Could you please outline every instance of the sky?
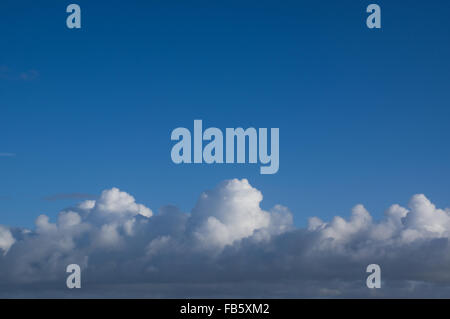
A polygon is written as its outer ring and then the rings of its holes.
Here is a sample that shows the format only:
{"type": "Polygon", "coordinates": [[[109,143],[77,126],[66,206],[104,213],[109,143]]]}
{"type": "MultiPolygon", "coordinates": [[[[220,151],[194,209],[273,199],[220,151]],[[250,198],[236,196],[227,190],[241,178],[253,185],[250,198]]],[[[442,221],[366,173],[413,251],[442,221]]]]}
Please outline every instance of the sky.
{"type": "Polygon", "coordinates": [[[81,201],[98,199],[104,191],[119,188],[156,213],[169,203],[188,213],[197,206],[200,194],[228,180],[246,180],[263,195],[260,208],[267,211],[279,204],[289,208],[294,228],[307,228],[310,216],[331,221],[337,214],[349,219],[354,205],[363,204],[375,221],[381,221],[392,203],[407,207],[415,194],[425,194],[438,208],[450,207],[449,129],[450,103],[450,26],[447,1],[376,1],[382,8],[382,29],[368,29],[366,8],[372,1],[121,1],[75,1],[82,9],[82,28],[78,30],[66,28],[66,6],[73,2],[3,0],[0,5],[0,222],[5,227],[34,228],[37,217],[44,213],[55,223],[61,210],[78,205],[81,201]],[[178,127],[193,129],[194,119],[202,119],[204,127],[280,128],[280,169],[276,175],[260,175],[259,165],[175,165],[170,158],[172,130],[178,127]]]}

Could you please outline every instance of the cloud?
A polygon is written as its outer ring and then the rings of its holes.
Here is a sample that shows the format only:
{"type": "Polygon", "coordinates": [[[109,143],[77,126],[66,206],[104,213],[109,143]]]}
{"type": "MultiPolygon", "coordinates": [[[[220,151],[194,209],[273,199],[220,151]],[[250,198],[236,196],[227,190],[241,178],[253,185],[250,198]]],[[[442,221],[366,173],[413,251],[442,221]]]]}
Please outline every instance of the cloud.
{"type": "MultiPolygon", "coordinates": [[[[224,182],[212,191],[203,192],[200,197],[196,205],[192,211],[189,221],[189,232],[192,233],[198,244],[206,248],[211,248],[218,251],[229,245],[248,237],[266,237],[277,232],[277,227],[273,227],[273,221],[277,215],[263,210],[259,207],[263,197],[261,192],[251,186],[247,180],[238,180],[236,179],[224,182]]],[[[281,227],[286,226],[290,226],[292,219],[288,217],[286,221],[289,225],[281,225],[281,227]]],[[[283,208],[277,208],[279,214],[283,208]]],[[[290,213],[286,211],[285,214],[290,216],[290,213]]]]}
{"type": "Polygon", "coordinates": [[[2,250],[5,255],[8,251],[9,251],[10,247],[14,244],[15,240],[9,230],[1,226],[0,227],[0,250],[2,250]]]}
{"type": "Polygon", "coordinates": [[[40,75],[38,71],[34,69],[29,69],[24,71],[20,71],[14,70],[9,67],[4,65],[0,65],[0,79],[14,81],[29,81],[36,80],[40,75]]]}
{"type": "Polygon", "coordinates": [[[0,157],[13,157],[17,154],[13,153],[9,153],[5,152],[1,153],[0,151],[0,157]]]}
{"type": "Polygon", "coordinates": [[[72,292],[63,288],[66,279],[65,266],[75,263],[82,267],[83,288],[76,296],[95,297],[267,297],[450,297],[450,210],[437,208],[425,195],[413,195],[407,208],[396,204],[388,208],[382,221],[375,221],[363,205],[355,205],[348,220],[338,216],[327,222],[315,217],[310,218],[307,228],[293,227],[293,217],[288,208],[278,205],[268,210],[262,208],[263,195],[246,180],[235,179],[222,182],[216,187],[201,194],[191,212],[183,212],[173,206],[162,207],[157,213],[137,202],[133,196],[116,188],[103,191],[97,199],[84,201],[73,207],[61,211],[54,222],[45,215],[38,216],[33,230],[0,226],[0,296],[51,297],[72,296],[72,292]],[[380,264],[382,271],[382,289],[374,291],[366,288],[366,266],[373,263],[380,264]]]}
{"type": "Polygon", "coordinates": [[[34,80],[38,78],[40,74],[39,73],[37,70],[32,69],[30,70],[29,70],[22,72],[19,74],[19,78],[24,81],[30,81],[34,80]]]}
{"type": "Polygon", "coordinates": [[[95,195],[82,193],[59,193],[61,194],[56,194],[47,196],[42,199],[48,201],[68,200],[77,199],[77,200],[88,199],[95,199],[96,197],[95,195]]]}

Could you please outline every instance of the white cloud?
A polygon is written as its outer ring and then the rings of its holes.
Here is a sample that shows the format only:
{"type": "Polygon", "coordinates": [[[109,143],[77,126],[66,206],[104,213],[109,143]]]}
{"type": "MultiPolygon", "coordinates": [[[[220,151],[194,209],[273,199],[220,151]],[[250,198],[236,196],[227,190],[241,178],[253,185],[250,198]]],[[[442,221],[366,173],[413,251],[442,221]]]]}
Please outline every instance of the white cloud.
{"type": "Polygon", "coordinates": [[[118,248],[119,245],[121,245],[121,237],[119,234],[118,229],[118,225],[114,224],[106,224],[102,226],[101,226],[100,230],[97,234],[97,236],[95,239],[95,243],[102,247],[118,248]]]}
{"type": "Polygon", "coordinates": [[[134,197],[125,192],[123,192],[116,188],[111,188],[113,189],[103,191],[99,199],[95,204],[94,209],[96,209],[97,213],[102,214],[105,216],[109,216],[116,215],[122,217],[126,216],[130,216],[141,215],[147,217],[151,217],[153,214],[151,210],[143,205],[135,203],[134,197]]]}
{"type": "Polygon", "coordinates": [[[263,199],[261,192],[251,186],[246,179],[240,180],[235,179],[224,182],[218,187],[211,191],[204,192],[201,196],[192,212],[192,216],[190,221],[192,225],[194,236],[200,241],[201,245],[215,249],[221,249],[237,241],[253,236],[257,230],[272,230],[271,225],[271,221],[277,221],[282,223],[276,226],[277,230],[285,228],[288,229],[292,222],[292,219],[278,219],[270,213],[261,209],[260,204],[263,199]],[[283,225],[284,221],[288,225],[283,225]]]}
{"type": "Polygon", "coordinates": [[[412,241],[418,238],[438,238],[443,237],[448,238],[450,234],[450,218],[449,213],[441,209],[437,209],[422,193],[418,195],[413,196],[409,204],[411,211],[404,217],[404,224],[406,229],[403,235],[404,240],[408,241],[412,241]]]}
{"type": "Polygon", "coordinates": [[[81,218],[79,214],[71,211],[66,211],[68,212],[63,212],[59,214],[58,219],[58,226],[63,229],[69,229],[80,224],[81,222],[81,218]]]}
{"type": "Polygon", "coordinates": [[[39,215],[35,222],[36,226],[36,232],[39,233],[45,233],[56,232],[57,230],[57,225],[49,222],[49,217],[45,215],[39,215]]]}
{"type": "MultiPolygon", "coordinates": [[[[424,195],[414,195],[406,208],[396,204],[388,208],[383,219],[377,223],[362,205],[355,205],[348,220],[338,216],[327,222],[312,216],[306,229],[294,227],[292,215],[288,208],[278,205],[268,210],[261,209],[263,195],[246,180],[233,179],[222,183],[201,195],[191,212],[185,213],[172,206],[163,207],[157,215],[144,205],[136,203],[133,196],[116,188],[103,191],[97,200],[90,200],[60,212],[55,223],[45,215],[38,216],[34,230],[0,228],[0,285],[9,286],[8,291],[0,289],[0,296],[11,296],[14,287],[31,296],[52,296],[48,287],[65,281],[65,267],[72,263],[80,264],[87,278],[82,291],[99,296],[115,296],[111,292],[127,283],[126,293],[130,296],[141,297],[152,291],[152,296],[180,297],[219,296],[268,297],[364,296],[369,294],[365,285],[365,268],[369,263],[381,264],[384,283],[383,296],[417,297],[437,294],[450,296],[450,289],[441,288],[450,283],[450,210],[436,208],[424,195]],[[33,284],[33,290],[26,288],[28,284],[33,284]]],[[[62,292],[55,288],[54,295],[58,296],[62,292]]]]}

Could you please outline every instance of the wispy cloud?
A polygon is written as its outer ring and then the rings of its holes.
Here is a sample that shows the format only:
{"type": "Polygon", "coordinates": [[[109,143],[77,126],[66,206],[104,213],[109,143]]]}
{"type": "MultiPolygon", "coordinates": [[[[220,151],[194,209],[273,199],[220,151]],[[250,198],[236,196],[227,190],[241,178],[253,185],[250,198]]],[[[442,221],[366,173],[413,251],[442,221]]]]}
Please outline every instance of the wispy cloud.
{"type": "Polygon", "coordinates": [[[37,79],[39,76],[39,72],[36,70],[32,69],[27,71],[19,73],[19,78],[24,81],[31,81],[37,79]]]}
{"type": "Polygon", "coordinates": [[[4,152],[0,152],[0,157],[13,157],[17,155],[14,153],[4,152]]]}
{"type": "Polygon", "coordinates": [[[71,199],[83,200],[86,199],[95,199],[96,197],[95,195],[83,193],[59,193],[61,194],[56,194],[47,196],[43,198],[43,200],[50,201],[66,200],[71,199]]]}
{"type": "Polygon", "coordinates": [[[0,65],[0,79],[6,80],[21,81],[30,81],[34,80],[38,78],[40,74],[39,71],[35,70],[36,69],[31,69],[20,71],[14,70],[9,67],[4,65],[0,65]]]}

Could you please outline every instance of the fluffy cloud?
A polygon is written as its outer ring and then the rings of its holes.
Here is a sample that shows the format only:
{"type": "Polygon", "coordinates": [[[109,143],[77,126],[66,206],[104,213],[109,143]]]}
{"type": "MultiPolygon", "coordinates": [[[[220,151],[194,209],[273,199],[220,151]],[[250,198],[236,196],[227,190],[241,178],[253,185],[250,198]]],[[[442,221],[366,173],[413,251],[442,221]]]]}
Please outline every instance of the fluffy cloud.
{"type": "Polygon", "coordinates": [[[13,244],[14,244],[15,240],[9,230],[1,226],[0,227],[0,250],[2,250],[5,255],[13,244]]]}
{"type": "Polygon", "coordinates": [[[246,179],[240,180],[236,180],[225,181],[215,189],[211,191],[204,192],[201,196],[192,212],[190,220],[190,228],[195,237],[202,246],[220,250],[227,246],[261,232],[265,232],[269,236],[274,232],[279,233],[289,229],[292,223],[291,215],[286,209],[284,212],[282,207],[277,207],[273,213],[265,211],[260,208],[260,204],[263,198],[261,192],[251,186],[246,179]],[[286,218],[280,218],[279,215],[284,213],[286,218]],[[281,221],[281,225],[275,225],[277,221],[281,221]]]}
{"type": "Polygon", "coordinates": [[[78,263],[83,269],[83,292],[86,296],[109,297],[311,297],[374,296],[394,297],[450,296],[450,289],[446,288],[450,281],[450,211],[437,208],[423,195],[414,195],[406,208],[396,204],[388,208],[383,219],[377,223],[362,205],[355,205],[348,220],[338,216],[328,222],[312,217],[307,228],[294,228],[292,215],[288,208],[278,205],[269,210],[261,209],[262,194],[245,180],[234,179],[222,183],[213,189],[202,193],[191,212],[186,213],[173,206],[164,207],[156,214],[142,204],[138,204],[132,196],[115,188],[105,191],[95,200],[87,200],[74,207],[61,211],[54,223],[45,215],[38,216],[34,230],[0,228],[0,288],[0,296],[71,296],[71,291],[64,289],[66,265],[78,263]],[[383,289],[375,291],[368,290],[365,285],[365,267],[375,262],[382,267],[383,289]]]}
{"type": "Polygon", "coordinates": [[[87,211],[100,218],[108,220],[121,220],[138,215],[141,215],[146,217],[150,217],[154,214],[150,209],[141,204],[137,204],[133,196],[116,188],[111,188],[113,189],[103,191],[101,195],[97,201],[88,201],[81,203],[80,208],[83,208],[87,211]]]}

